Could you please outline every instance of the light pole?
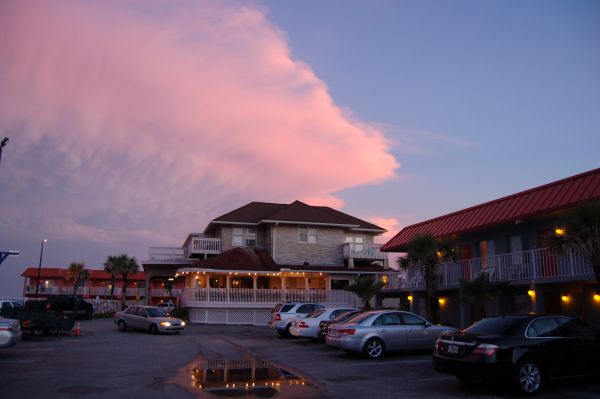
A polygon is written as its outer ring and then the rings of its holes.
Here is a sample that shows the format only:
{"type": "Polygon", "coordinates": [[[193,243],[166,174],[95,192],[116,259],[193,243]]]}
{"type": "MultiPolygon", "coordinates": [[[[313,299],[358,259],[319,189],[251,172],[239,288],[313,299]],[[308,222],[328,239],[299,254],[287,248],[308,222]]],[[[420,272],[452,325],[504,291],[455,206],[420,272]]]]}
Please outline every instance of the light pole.
{"type": "Polygon", "coordinates": [[[41,248],[39,261],[38,272],[36,290],[36,298],[37,296],[39,291],[41,274],[41,267],[43,254],[44,244],[48,241],[47,239],[43,239],[41,244],[41,248]]]}
{"type": "Polygon", "coordinates": [[[6,137],[0,142],[0,160],[1,162],[2,148],[6,146],[10,138],[6,137]]]}

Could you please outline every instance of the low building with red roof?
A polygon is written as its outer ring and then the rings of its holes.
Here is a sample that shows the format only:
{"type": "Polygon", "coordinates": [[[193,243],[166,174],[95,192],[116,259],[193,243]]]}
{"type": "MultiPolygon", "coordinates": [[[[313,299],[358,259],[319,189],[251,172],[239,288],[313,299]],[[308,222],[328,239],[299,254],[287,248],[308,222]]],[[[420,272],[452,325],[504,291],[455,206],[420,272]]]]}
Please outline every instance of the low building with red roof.
{"type": "MultiPolygon", "coordinates": [[[[590,262],[574,250],[559,254],[548,248],[547,236],[561,228],[562,218],[579,205],[600,200],[600,168],[593,170],[418,223],[405,227],[382,247],[383,252],[404,252],[415,235],[430,233],[439,239],[451,239],[457,244],[461,257],[460,261],[441,264],[438,269],[438,284],[442,301],[442,317],[453,324],[464,325],[471,319],[458,297],[459,279],[472,280],[483,272],[488,272],[491,282],[507,282],[509,286],[504,295],[490,306],[489,312],[500,313],[539,312],[568,314],[591,319],[600,319],[600,303],[590,262]]],[[[386,296],[412,297],[413,310],[422,311],[424,284],[421,271],[417,268],[401,274],[400,281],[394,284],[395,288],[386,290],[386,296]]]]}

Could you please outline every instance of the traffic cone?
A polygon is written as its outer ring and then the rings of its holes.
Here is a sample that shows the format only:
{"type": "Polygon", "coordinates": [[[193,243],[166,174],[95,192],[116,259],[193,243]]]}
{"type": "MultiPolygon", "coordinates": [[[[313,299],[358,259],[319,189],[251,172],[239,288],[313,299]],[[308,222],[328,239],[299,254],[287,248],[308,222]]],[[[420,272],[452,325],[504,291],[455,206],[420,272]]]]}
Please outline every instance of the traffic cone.
{"type": "Polygon", "coordinates": [[[75,336],[80,336],[81,331],[80,330],[80,324],[81,323],[77,322],[75,332],[75,336]]]}

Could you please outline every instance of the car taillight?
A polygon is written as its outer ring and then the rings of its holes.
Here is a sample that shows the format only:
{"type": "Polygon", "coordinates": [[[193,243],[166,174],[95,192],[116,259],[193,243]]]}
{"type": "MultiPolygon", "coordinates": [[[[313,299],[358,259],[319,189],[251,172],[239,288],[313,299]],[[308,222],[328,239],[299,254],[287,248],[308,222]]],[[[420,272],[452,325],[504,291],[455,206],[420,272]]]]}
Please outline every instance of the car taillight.
{"type": "Polygon", "coordinates": [[[354,329],[341,329],[337,331],[342,335],[345,334],[350,335],[354,335],[354,334],[356,330],[354,329]]]}
{"type": "Polygon", "coordinates": [[[486,344],[482,343],[477,346],[473,352],[475,354],[477,354],[487,356],[491,356],[495,355],[495,354],[499,348],[498,346],[490,344],[486,344]]]}
{"type": "Polygon", "coordinates": [[[275,321],[280,321],[281,319],[281,315],[278,313],[277,313],[274,318],[275,321]]]}
{"type": "Polygon", "coordinates": [[[309,328],[309,326],[306,322],[300,321],[297,326],[299,328],[309,328]]]}
{"type": "Polygon", "coordinates": [[[441,342],[443,341],[439,338],[438,338],[435,343],[434,348],[434,350],[439,351],[441,348],[442,346],[441,342]]]}

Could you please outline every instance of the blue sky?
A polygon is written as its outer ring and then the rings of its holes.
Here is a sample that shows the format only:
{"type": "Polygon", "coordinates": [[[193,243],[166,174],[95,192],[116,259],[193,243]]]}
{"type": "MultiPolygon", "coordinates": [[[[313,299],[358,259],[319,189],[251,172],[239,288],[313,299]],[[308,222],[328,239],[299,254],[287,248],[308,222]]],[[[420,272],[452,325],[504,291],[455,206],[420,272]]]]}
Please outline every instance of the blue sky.
{"type": "Polygon", "coordinates": [[[0,85],[10,88],[0,93],[0,133],[12,139],[2,155],[0,205],[0,247],[21,250],[20,258],[9,258],[0,269],[0,295],[20,295],[23,268],[37,265],[41,238],[48,237],[44,266],[67,267],[71,261],[84,261],[89,268],[98,268],[108,255],[126,252],[143,260],[150,245],[179,245],[190,231],[201,231],[209,220],[251,201],[290,202],[297,199],[340,205],[342,211],[373,221],[384,220],[393,231],[403,226],[595,168],[600,167],[600,3],[596,1],[260,1],[217,3],[179,2],[169,8],[153,2],[108,3],[57,1],[50,10],[28,9],[17,1],[0,4],[0,21],[8,34],[0,39],[0,51],[11,56],[0,60],[0,85]],[[55,43],[36,52],[38,41],[55,43]],[[107,31],[107,18],[117,27],[107,31]]]}

